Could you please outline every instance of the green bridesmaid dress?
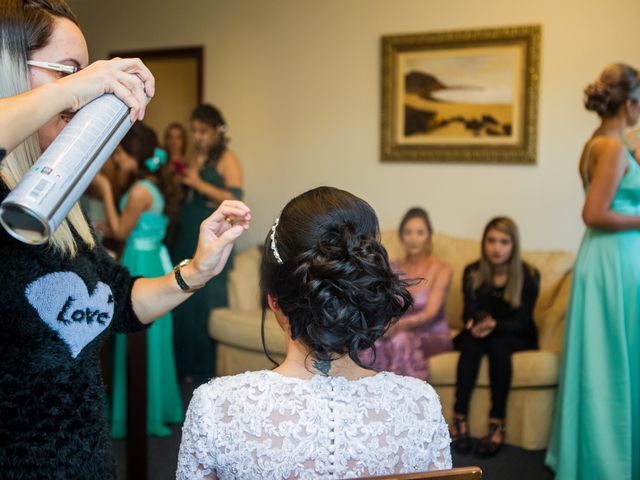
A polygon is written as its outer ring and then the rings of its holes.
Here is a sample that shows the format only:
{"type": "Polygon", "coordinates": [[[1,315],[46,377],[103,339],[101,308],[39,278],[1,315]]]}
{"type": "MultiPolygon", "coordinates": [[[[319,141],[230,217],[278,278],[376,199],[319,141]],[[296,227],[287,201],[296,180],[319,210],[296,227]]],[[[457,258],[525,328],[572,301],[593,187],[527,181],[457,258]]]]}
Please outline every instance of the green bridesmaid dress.
{"type": "MultiPolygon", "coordinates": [[[[192,297],[174,309],[174,343],[178,373],[181,378],[189,376],[202,380],[210,378],[215,374],[215,345],[208,333],[208,322],[211,309],[228,307],[228,274],[233,267],[233,252],[222,272],[209,281],[204,287],[194,293],[192,297]]],[[[219,205],[193,189],[186,189],[172,255],[174,264],[193,256],[197,245],[200,225],[219,205]]],[[[203,180],[219,188],[225,189],[225,180],[215,167],[207,164],[198,172],[203,180]]],[[[230,188],[229,191],[238,199],[242,199],[242,189],[230,188]]]]}
{"type": "MultiPolygon", "coordinates": [[[[587,228],[576,260],[570,304],[566,322],[559,390],[555,414],[554,428],[546,462],[556,473],[556,480],[623,480],[640,479],[640,230],[610,232],[587,228]]],[[[611,205],[612,210],[627,215],[640,215],[640,167],[634,158],[628,153],[628,170],[622,179],[611,205]]]]}
{"type": "MultiPolygon", "coordinates": [[[[171,430],[167,427],[166,423],[181,423],[183,419],[183,406],[177,378],[173,348],[173,335],[172,314],[168,313],[153,322],[147,332],[147,430],[150,435],[167,436],[171,434],[171,430]]],[[[163,241],[168,221],[167,217],[163,215],[164,199],[157,186],[152,181],[140,180],[136,185],[143,185],[151,194],[153,198],[152,207],[142,214],[136,226],[127,239],[122,258],[122,264],[126,266],[133,276],[158,277],[172,271],[172,263],[163,241]]],[[[113,438],[124,438],[126,434],[126,377],[127,339],[125,335],[115,335],[113,353],[114,357],[112,406],[111,415],[113,438]]],[[[123,196],[119,208],[123,210],[128,198],[128,193],[123,196]]]]}

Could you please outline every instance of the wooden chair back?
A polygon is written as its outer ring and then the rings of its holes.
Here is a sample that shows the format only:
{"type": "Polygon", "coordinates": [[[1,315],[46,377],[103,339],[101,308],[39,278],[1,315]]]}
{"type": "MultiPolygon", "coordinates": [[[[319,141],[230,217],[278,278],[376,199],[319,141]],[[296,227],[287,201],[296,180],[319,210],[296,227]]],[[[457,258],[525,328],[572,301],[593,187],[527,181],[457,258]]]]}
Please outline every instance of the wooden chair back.
{"type": "Polygon", "coordinates": [[[482,470],[478,467],[462,467],[448,470],[444,470],[425,472],[421,472],[406,474],[401,474],[384,476],[368,477],[362,477],[363,479],[370,480],[482,480],[482,470]]]}

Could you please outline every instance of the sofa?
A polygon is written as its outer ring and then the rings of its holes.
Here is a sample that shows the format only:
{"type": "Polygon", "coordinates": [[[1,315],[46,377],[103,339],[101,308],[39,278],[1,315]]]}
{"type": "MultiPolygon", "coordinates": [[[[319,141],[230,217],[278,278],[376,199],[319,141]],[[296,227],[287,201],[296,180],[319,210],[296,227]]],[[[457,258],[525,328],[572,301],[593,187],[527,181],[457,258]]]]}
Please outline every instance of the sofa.
{"type": "MultiPolygon", "coordinates": [[[[538,268],[541,274],[541,288],[535,311],[535,319],[539,335],[539,350],[518,352],[513,355],[513,374],[512,387],[508,401],[506,442],[527,449],[542,449],[548,446],[557,388],[564,322],[571,283],[571,269],[575,257],[570,253],[561,251],[523,251],[525,260],[538,268]]],[[[258,271],[261,252],[259,248],[251,248],[237,254],[234,267],[229,276],[229,308],[212,310],[209,321],[209,334],[217,343],[216,376],[232,375],[246,371],[272,368],[273,364],[264,354],[260,335],[261,314],[258,271]]],[[[434,255],[452,265],[454,273],[446,305],[446,313],[453,335],[463,327],[462,314],[463,301],[461,283],[464,266],[478,258],[481,250],[478,241],[441,234],[433,234],[434,255]]],[[[452,417],[458,352],[445,352],[431,358],[429,382],[439,394],[446,420],[450,422],[452,417]]],[[[469,428],[473,436],[483,436],[486,430],[490,405],[488,362],[486,356],[481,364],[477,385],[472,396],[469,415],[469,428]]],[[[282,361],[285,353],[284,337],[272,313],[268,311],[265,322],[265,345],[275,361],[282,361]]],[[[398,258],[403,252],[396,231],[388,230],[381,233],[382,241],[389,253],[390,258],[398,258]]]]}

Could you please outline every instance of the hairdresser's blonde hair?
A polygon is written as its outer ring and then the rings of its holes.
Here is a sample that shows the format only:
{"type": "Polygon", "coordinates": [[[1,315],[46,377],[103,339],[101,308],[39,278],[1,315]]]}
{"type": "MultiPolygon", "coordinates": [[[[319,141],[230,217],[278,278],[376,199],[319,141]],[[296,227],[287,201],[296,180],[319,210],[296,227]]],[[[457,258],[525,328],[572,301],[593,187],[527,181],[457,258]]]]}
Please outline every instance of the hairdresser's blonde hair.
{"type": "MultiPolygon", "coordinates": [[[[56,18],[66,18],[77,24],[76,18],[63,0],[0,0],[0,98],[20,94],[30,89],[28,66],[26,62],[31,54],[48,43],[56,18]]],[[[49,244],[55,249],[72,257],[76,255],[78,248],[72,229],[76,231],[81,240],[92,249],[96,244],[90,228],[78,204],[76,204],[49,240],[49,244]]],[[[33,134],[11,152],[3,161],[0,170],[0,176],[9,189],[13,189],[24,175],[29,171],[41,153],[37,134],[33,134]]]]}
{"type": "Polygon", "coordinates": [[[496,217],[489,222],[486,226],[483,234],[481,248],[481,257],[479,263],[479,268],[474,273],[472,277],[474,291],[484,285],[489,286],[493,286],[493,268],[485,249],[485,242],[488,234],[492,229],[508,235],[512,242],[512,248],[511,257],[508,262],[508,279],[505,287],[504,296],[504,300],[514,308],[520,307],[521,303],[522,291],[524,283],[525,265],[521,257],[519,232],[516,223],[511,219],[507,217],[496,217]]]}

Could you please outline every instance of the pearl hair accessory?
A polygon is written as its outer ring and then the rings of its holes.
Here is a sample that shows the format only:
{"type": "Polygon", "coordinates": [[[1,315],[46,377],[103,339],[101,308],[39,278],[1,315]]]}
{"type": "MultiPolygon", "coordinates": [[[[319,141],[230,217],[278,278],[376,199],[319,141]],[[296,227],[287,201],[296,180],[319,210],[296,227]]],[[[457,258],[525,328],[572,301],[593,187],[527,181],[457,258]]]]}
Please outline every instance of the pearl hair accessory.
{"type": "Polygon", "coordinates": [[[278,264],[283,264],[283,261],[280,256],[276,246],[276,238],[275,240],[276,229],[279,223],[279,218],[277,218],[274,224],[271,229],[272,232],[270,236],[271,244],[271,248],[274,256],[278,264]]]}

